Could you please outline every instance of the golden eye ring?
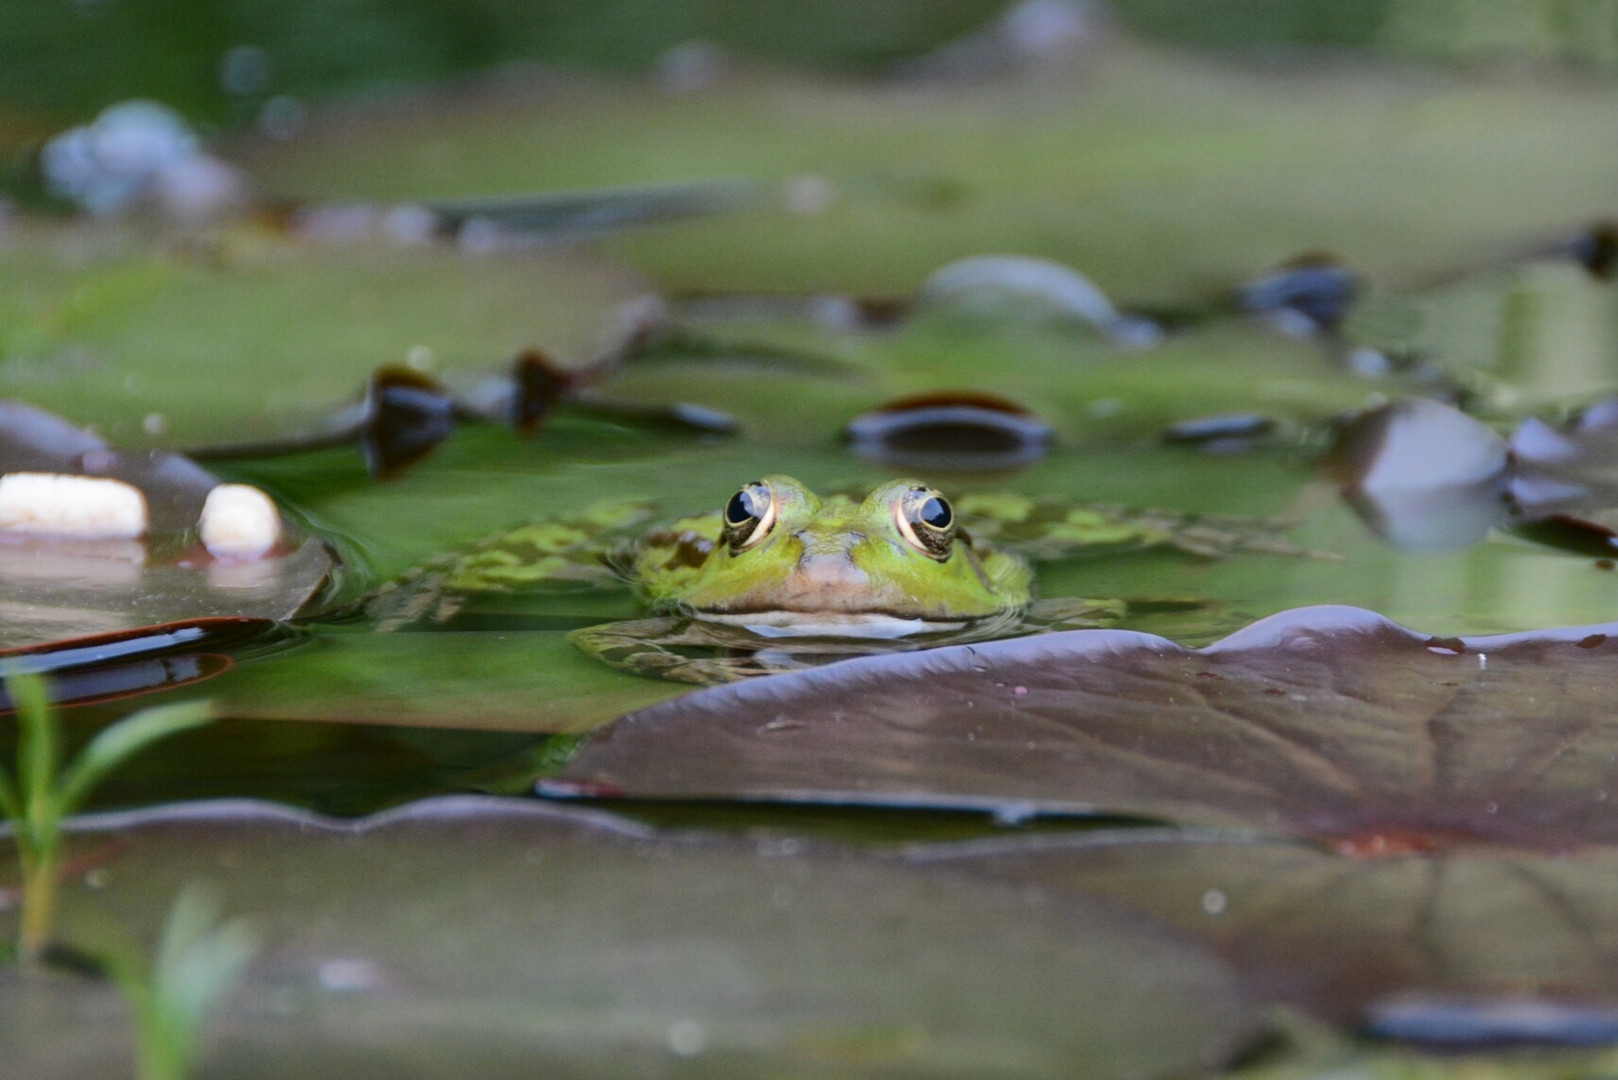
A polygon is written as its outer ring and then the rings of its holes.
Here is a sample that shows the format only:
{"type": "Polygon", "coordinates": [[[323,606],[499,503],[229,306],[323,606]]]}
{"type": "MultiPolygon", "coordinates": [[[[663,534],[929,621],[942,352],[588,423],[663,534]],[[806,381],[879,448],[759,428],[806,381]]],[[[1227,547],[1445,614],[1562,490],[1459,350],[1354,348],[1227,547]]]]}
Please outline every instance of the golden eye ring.
{"type": "Polygon", "coordinates": [[[761,481],[753,481],[737,491],[727,503],[723,513],[723,535],[732,555],[737,555],[757,545],[771,532],[778,518],[778,501],[769,486],[761,481]]]}
{"type": "Polygon", "coordinates": [[[947,499],[934,489],[918,486],[905,491],[893,504],[895,524],[902,537],[916,550],[939,562],[947,561],[953,550],[953,542],[957,531],[954,512],[947,499]]]}

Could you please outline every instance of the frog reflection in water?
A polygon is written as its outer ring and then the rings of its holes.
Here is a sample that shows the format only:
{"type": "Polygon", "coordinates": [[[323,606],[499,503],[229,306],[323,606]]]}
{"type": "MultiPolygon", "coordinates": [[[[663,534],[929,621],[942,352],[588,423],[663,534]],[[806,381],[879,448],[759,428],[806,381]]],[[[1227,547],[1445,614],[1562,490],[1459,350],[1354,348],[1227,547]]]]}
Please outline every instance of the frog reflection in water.
{"type": "Polygon", "coordinates": [[[1015,495],[969,495],[953,505],[942,493],[916,480],[889,481],[859,500],[839,495],[821,498],[790,476],[769,476],[741,487],[722,509],[634,535],[652,515],[645,505],[596,509],[573,519],[531,524],[485,542],[468,554],[430,563],[381,591],[366,607],[384,630],[424,617],[447,621],[474,594],[551,586],[629,583],[657,617],[584,628],[570,637],[582,650],[624,671],[688,682],[716,683],[854,656],[1064,629],[1113,625],[1126,613],[1124,601],[1069,598],[1033,601],[1031,559],[1059,558],[1081,552],[1167,546],[1209,557],[1239,549],[1300,554],[1270,522],[1189,517],[1165,512],[1072,506],[1015,495]]]}

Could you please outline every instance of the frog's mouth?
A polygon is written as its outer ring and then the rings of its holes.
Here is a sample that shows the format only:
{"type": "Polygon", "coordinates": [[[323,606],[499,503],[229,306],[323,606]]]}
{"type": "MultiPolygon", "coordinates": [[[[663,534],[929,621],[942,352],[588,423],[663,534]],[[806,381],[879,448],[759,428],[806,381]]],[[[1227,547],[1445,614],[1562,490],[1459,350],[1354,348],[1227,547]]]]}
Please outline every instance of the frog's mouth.
{"type": "Polygon", "coordinates": [[[710,623],[738,627],[764,638],[815,638],[885,640],[954,633],[1018,618],[1021,609],[979,614],[926,611],[902,587],[872,577],[848,554],[850,547],[865,538],[857,533],[837,538],[837,547],[807,551],[797,562],[789,575],[756,594],[733,597],[722,605],[686,611],[693,618],[710,623]]]}
{"type": "Polygon", "coordinates": [[[898,639],[917,635],[955,632],[972,625],[979,620],[957,618],[946,620],[899,616],[882,612],[810,612],[779,610],[735,613],[704,612],[694,616],[704,621],[739,627],[765,638],[825,637],[837,638],[898,639]]]}

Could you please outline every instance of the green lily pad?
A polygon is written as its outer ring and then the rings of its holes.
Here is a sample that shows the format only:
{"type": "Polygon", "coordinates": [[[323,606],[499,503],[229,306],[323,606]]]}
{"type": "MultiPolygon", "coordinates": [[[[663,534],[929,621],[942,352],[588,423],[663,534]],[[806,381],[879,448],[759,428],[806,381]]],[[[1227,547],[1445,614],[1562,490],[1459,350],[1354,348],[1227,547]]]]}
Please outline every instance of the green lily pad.
{"type": "Polygon", "coordinates": [[[675,351],[653,363],[631,364],[607,388],[612,395],[638,401],[688,400],[736,415],[745,433],[760,442],[803,445],[822,442],[856,416],[899,395],[971,390],[990,392],[1032,409],[1065,444],[1081,446],[1155,437],[1172,423],[1212,412],[1258,410],[1306,428],[1402,388],[1400,379],[1370,380],[1345,370],[1317,345],[1288,338],[1244,319],[1215,320],[1145,351],[1118,344],[1092,332],[1011,321],[990,322],[967,329],[925,317],[881,332],[820,327],[787,320],[744,320],[704,323],[716,354],[682,357],[675,351]],[[764,349],[823,358],[842,369],[782,371],[750,356],[764,349]],[[1191,399],[1183,391],[1194,382],[1200,393],[1191,399]]]}
{"type": "MultiPolygon", "coordinates": [[[[357,1061],[385,1061],[398,1076],[800,1075],[1143,1078],[1176,1074],[1223,1058],[1255,1030],[1255,1018],[1224,965],[1150,922],[1101,905],[913,870],[884,859],[802,851],[799,845],[660,835],[601,815],[495,800],[449,799],[424,803],[348,825],[249,803],[201,805],[86,821],[74,839],[81,846],[109,845],[88,884],[73,884],[64,895],[63,939],[91,952],[114,931],[148,942],[179,888],[200,877],[220,886],[226,912],[254,917],[267,942],[219,1019],[211,1066],[241,1076],[350,1076],[357,1061]]],[[[0,973],[0,1035],[13,1065],[38,1078],[127,1069],[131,1034],[107,988],[82,980],[70,985],[14,969],[0,973]]]]}
{"type": "Polygon", "coordinates": [[[1565,229],[1612,212],[1604,184],[1618,157],[1609,135],[1614,90],[1596,82],[1577,87],[1524,79],[1479,80],[1369,68],[1310,72],[1245,70],[1113,38],[1079,64],[1039,79],[905,87],[833,84],[788,76],[741,73],[698,94],[674,95],[648,85],[558,85],[554,79],[487,98],[315,118],[301,139],[242,145],[237,157],[273,191],[312,197],[403,199],[591,188],[731,176],[786,180],[780,205],[715,221],[658,227],[608,246],[673,289],[911,295],[932,271],[959,257],[996,252],[1046,256],[1073,265],[1126,304],[1203,298],[1303,249],[1328,249],[1375,281],[1411,281],[1504,252],[1539,230],[1565,229]],[[805,176],[831,196],[794,209],[792,178],[805,176]]]}
{"type": "Polygon", "coordinates": [[[245,231],[221,235],[211,249],[162,253],[100,234],[41,227],[0,251],[0,275],[20,285],[0,297],[0,392],[74,417],[123,446],[233,443],[325,430],[340,407],[357,400],[373,369],[410,362],[457,379],[504,371],[515,354],[539,346],[575,364],[591,357],[619,305],[645,291],[631,274],[580,253],[483,258],[439,249],[299,244],[245,231]]]}
{"type": "Polygon", "coordinates": [[[873,658],[697,693],[628,716],[585,742],[559,778],[541,782],[544,793],[598,793],[647,798],[709,798],[981,808],[1014,818],[1044,812],[1120,814],[1323,837],[1345,845],[1499,843],[1555,850],[1573,843],[1618,843],[1618,820],[1606,806],[1607,791],[1618,789],[1618,728],[1605,721],[1614,687],[1618,624],[1490,638],[1431,638],[1356,608],[1309,608],[1273,616],[1203,650],[1190,650],[1159,637],[1119,631],[1081,631],[873,658]]]}

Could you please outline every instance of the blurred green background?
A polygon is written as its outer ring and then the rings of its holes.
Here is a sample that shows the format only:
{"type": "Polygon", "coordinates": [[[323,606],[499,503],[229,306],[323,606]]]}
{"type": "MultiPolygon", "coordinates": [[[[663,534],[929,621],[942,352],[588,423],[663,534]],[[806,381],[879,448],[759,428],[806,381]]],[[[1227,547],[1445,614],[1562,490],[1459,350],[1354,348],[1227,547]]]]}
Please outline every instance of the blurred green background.
{"type": "MultiPolygon", "coordinates": [[[[74,119],[129,97],[152,97],[180,109],[194,121],[228,126],[249,123],[277,96],[315,102],[332,96],[392,89],[521,62],[623,70],[646,68],[673,46],[699,40],[754,59],[871,74],[973,31],[1009,7],[1000,0],[749,0],[34,0],[11,0],[0,6],[0,100],[14,108],[74,119]]],[[[1297,58],[1300,48],[1375,52],[1465,60],[1558,59],[1605,72],[1618,56],[1618,5],[1606,0],[1119,0],[1105,9],[1075,6],[1138,34],[1171,42],[1297,58]]]]}

